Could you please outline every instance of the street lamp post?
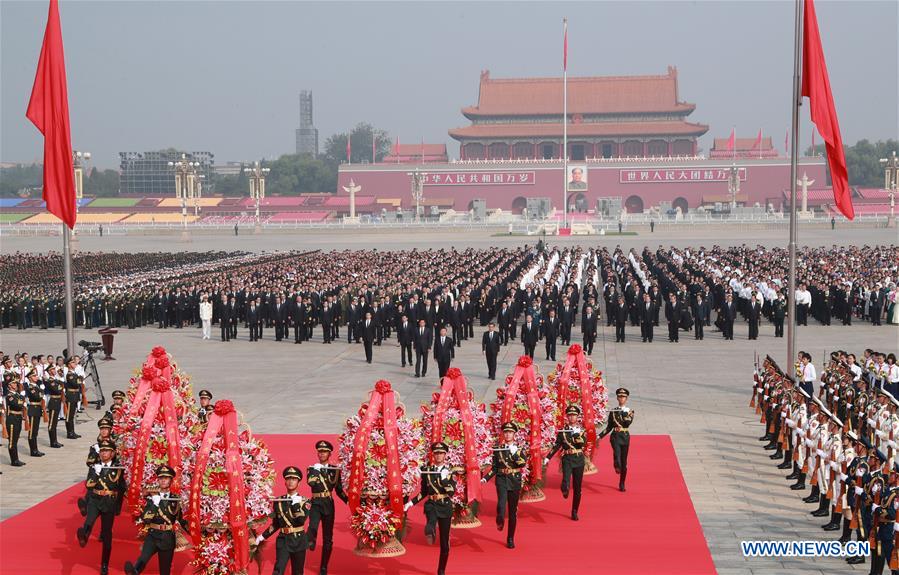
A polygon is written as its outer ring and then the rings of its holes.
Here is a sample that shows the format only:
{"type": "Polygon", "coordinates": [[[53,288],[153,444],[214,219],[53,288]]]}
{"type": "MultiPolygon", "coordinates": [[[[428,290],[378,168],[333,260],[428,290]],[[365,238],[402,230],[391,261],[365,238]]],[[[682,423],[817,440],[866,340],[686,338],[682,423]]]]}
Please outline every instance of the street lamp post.
{"type": "Polygon", "coordinates": [[[415,208],[416,222],[421,222],[420,210],[421,212],[420,205],[423,199],[423,193],[424,181],[428,174],[416,170],[409,174],[411,176],[412,198],[415,203],[415,208]]]}
{"type": "MultiPolygon", "coordinates": [[[[75,206],[77,215],[80,201],[83,197],[83,173],[86,163],[90,160],[91,156],[90,152],[73,151],[73,164],[76,204],[75,206]]],[[[71,235],[70,243],[77,243],[77,236],[73,228],[71,235]]]]}
{"type": "Polygon", "coordinates": [[[255,206],[255,222],[254,233],[261,233],[260,208],[260,202],[265,196],[265,175],[270,172],[270,168],[262,168],[259,161],[255,161],[252,167],[246,167],[242,170],[248,175],[250,196],[254,200],[255,206]]]}
{"type": "Polygon", "coordinates": [[[890,200],[890,214],[888,224],[889,227],[895,225],[895,196],[899,182],[899,158],[897,158],[897,152],[894,150],[889,158],[883,158],[879,160],[881,165],[885,168],[885,188],[888,192],[890,200]]]}
{"type": "Polygon", "coordinates": [[[198,212],[198,207],[196,202],[198,174],[196,173],[201,163],[193,161],[188,161],[186,154],[182,154],[180,160],[173,162],[168,162],[168,166],[174,169],[175,181],[175,190],[176,198],[180,199],[182,216],[182,241],[190,242],[190,234],[187,227],[187,201],[189,197],[194,198],[195,216],[198,212]]]}
{"type": "Polygon", "coordinates": [[[728,191],[731,197],[731,215],[733,215],[737,206],[737,196],[740,191],[739,169],[733,164],[729,171],[728,184],[728,191]]]}

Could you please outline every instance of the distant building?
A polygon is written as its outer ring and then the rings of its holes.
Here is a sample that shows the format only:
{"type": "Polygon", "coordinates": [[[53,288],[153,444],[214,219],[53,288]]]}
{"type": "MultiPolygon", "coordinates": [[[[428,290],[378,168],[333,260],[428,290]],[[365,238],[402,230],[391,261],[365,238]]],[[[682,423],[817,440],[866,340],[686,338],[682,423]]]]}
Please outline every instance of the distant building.
{"type": "Polygon", "coordinates": [[[715,159],[742,158],[775,158],[781,156],[773,146],[772,137],[765,137],[760,139],[756,138],[735,138],[735,143],[732,149],[728,149],[730,138],[715,138],[711,149],[709,153],[709,157],[715,159]]]}
{"type": "Polygon", "coordinates": [[[309,155],[316,158],[318,154],[318,130],[314,127],[313,116],[313,101],[312,92],[305,90],[300,92],[299,99],[300,122],[299,127],[296,131],[296,151],[297,155],[309,155]]]}
{"type": "Polygon", "coordinates": [[[203,195],[214,193],[214,181],[212,177],[214,169],[214,154],[210,152],[186,152],[170,149],[161,151],[139,152],[120,152],[120,195],[137,195],[153,197],[175,196],[175,168],[168,163],[180,161],[184,155],[187,161],[199,162],[200,166],[198,173],[204,176],[203,187],[203,195]]]}
{"type": "Polygon", "coordinates": [[[448,159],[446,144],[422,144],[400,144],[392,146],[390,154],[384,157],[382,162],[387,163],[446,163],[448,159]]]}
{"type": "Polygon", "coordinates": [[[216,165],[213,168],[213,172],[218,176],[238,176],[242,171],[246,163],[229,161],[224,164],[216,165]]]}

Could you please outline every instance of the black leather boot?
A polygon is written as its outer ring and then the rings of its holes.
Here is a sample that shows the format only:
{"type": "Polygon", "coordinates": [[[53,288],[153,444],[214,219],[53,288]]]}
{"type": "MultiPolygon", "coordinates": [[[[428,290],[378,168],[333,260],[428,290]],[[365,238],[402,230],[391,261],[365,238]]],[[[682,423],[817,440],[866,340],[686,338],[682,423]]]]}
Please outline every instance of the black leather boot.
{"type": "Polygon", "coordinates": [[[784,456],[783,451],[780,445],[778,444],[774,453],[769,456],[770,459],[774,460],[782,458],[784,456]]]}
{"type": "Polygon", "coordinates": [[[805,473],[800,472],[797,478],[797,482],[790,486],[790,490],[805,490],[805,473]]]}
{"type": "Polygon", "coordinates": [[[819,502],[820,498],[820,492],[819,487],[816,485],[812,487],[810,495],[804,498],[803,497],[803,501],[807,503],[814,503],[819,502]]]}
{"type": "Polygon", "coordinates": [[[820,504],[818,509],[810,513],[813,517],[823,517],[829,515],[829,509],[830,499],[825,496],[820,498],[820,504]]]}
{"type": "Polygon", "coordinates": [[[822,529],[826,531],[832,531],[839,530],[840,526],[840,514],[832,511],[830,522],[822,526],[822,529]]]}
{"type": "Polygon", "coordinates": [[[782,463],[777,466],[778,469],[789,469],[792,465],[792,450],[786,450],[784,455],[784,459],[782,463]]]}
{"type": "Polygon", "coordinates": [[[842,544],[844,544],[851,540],[851,523],[850,519],[843,518],[842,523],[842,532],[841,536],[838,541],[842,544]]]}
{"type": "Polygon", "coordinates": [[[793,469],[792,473],[787,476],[786,475],[786,479],[791,480],[797,479],[799,476],[801,472],[801,470],[797,463],[793,462],[793,469]]]}

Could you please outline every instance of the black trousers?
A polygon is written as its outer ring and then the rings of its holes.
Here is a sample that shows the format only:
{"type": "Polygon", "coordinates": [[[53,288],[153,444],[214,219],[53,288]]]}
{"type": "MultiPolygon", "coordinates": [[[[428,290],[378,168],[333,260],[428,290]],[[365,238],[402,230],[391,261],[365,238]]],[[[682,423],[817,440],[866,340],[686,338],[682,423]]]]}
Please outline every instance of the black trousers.
{"type": "Polygon", "coordinates": [[[641,322],[641,336],[644,341],[652,342],[654,334],[653,325],[651,321],[649,322],[641,322]]]}
{"type": "Polygon", "coordinates": [[[230,341],[231,334],[230,333],[230,328],[228,320],[220,322],[221,340],[224,341],[230,341]]]}
{"type": "Polygon", "coordinates": [[[355,328],[354,324],[351,322],[347,324],[347,343],[351,343],[354,339],[355,328]]]}
{"type": "Polygon", "coordinates": [[[57,437],[57,427],[61,405],[60,400],[51,400],[47,403],[48,423],[48,433],[51,445],[55,445],[58,444],[57,437]]]}
{"type": "Polygon", "coordinates": [[[28,434],[28,441],[30,452],[33,454],[38,451],[37,444],[37,438],[41,421],[41,414],[39,409],[29,409],[28,415],[29,419],[30,427],[28,434]]]}
{"type": "Polygon", "coordinates": [[[232,339],[236,339],[237,337],[237,324],[238,320],[236,318],[232,318],[230,321],[230,338],[232,339]]]}
{"type": "Polygon", "coordinates": [[[501,326],[499,331],[500,335],[500,340],[502,345],[507,345],[511,334],[511,330],[509,326],[501,326]]]}
{"type": "Polygon", "coordinates": [[[611,435],[610,442],[613,449],[613,463],[616,473],[620,474],[622,483],[624,482],[627,472],[627,463],[629,447],[629,434],[614,432],[611,435]]]}
{"type": "MultiPolygon", "coordinates": [[[[617,321],[615,325],[616,335],[616,342],[625,342],[625,329],[626,323],[617,323],[617,321]]],[[[584,348],[586,349],[587,344],[586,343],[586,334],[585,337],[585,341],[584,348]]]]}
{"type": "Polygon", "coordinates": [[[364,338],[363,342],[366,360],[367,364],[372,362],[373,348],[373,342],[370,340],[365,340],[364,338]]]}
{"type": "Polygon", "coordinates": [[[703,322],[698,318],[694,323],[694,331],[695,339],[702,340],[704,336],[703,322]]]}
{"type": "Polygon", "coordinates": [[[797,320],[797,325],[807,325],[807,321],[809,306],[805,304],[801,304],[796,306],[797,320]]]}
{"type": "Polygon", "coordinates": [[[297,535],[279,535],[276,541],[276,558],[273,571],[273,575],[284,575],[288,560],[291,565],[291,575],[302,575],[304,567],[307,545],[306,537],[301,533],[297,535]],[[294,539],[292,542],[288,538],[294,539]]]}
{"type": "Polygon", "coordinates": [[[294,324],[293,329],[294,333],[294,337],[295,343],[302,343],[302,327],[298,324],[294,324]]]}
{"type": "Polygon", "coordinates": [[[67,435],[71,435],[75,433],[75,419],[77,408],[78,401],[67,401],[66,426],[67,435]]]}
{"type": "Polygon", "coordinates": [[[675,342],[679,342],[679,332],[678,325],[676,321],[669,321],[668,324],[669,341],[675,342]]]}
{"type": "Polygon", "coordinates": [[[407,363],[410,365],[413,363],[412,354],[412,345],[408,343],[406,344],[401,344],[401,358],[402,366],[405,367],[407,363]]]}
{"type": "Polygon", "coordinates": [[[257,341],[261,336],[261,322],[257,322],[255,323],[251,323],[249,327],[249,337],[250,341],[257,341]]]}
{"type": "Polygon", "coordinates": [[[442,360],[437,359],[438,367],[438,373],[441,378],[445,376],[447,372],[450,367],[451,361],[450,359],[442,360]]]}
{"type": "Polygon", "coordinates": [[[5,421],[5,425],[8,436],[8,450],[11,463],[19,460],[18,455],[17,443],[21,434],[22,424],[22,416],[13,414],[10,414],[5,421]]]}
{"type": "Polygon", "coordinates": [[[584,463],[574,466],[566,462],[563,457],[562,464],[562,473],[561,490],[564,494],[569,491],[569,484],[573,491],[572,512],[577,512],[581,500],[583,476],[584,472],[584,463]]]}
{"type": "Polygon", "coordinates": [[[748,339],[753,340],[758,338],[759,325],[757,320],[749,320],[749,330],[748,339]]]}
{"type": "Polygon", "coordinates": [[[428,355],[428,351],[416,351],[416,355],[415,372],[416,376],[425,376],[427,371],[428,355]]]}
{"type": "Polygon", "coordinates": [[[160,536],[152,532],[145,538],[141,548],[140,556],[134,566],[135,572],[141,573],[155,553],[158,557],[159,575],[170,575],[174,554],[175,539],[174,532],[169,531],[160,536]],[[166,540],[170,535],[171,541],[166,540]],[[163,540],[159,541],[158,537],[163,540]]]}
{"type": "Polygon", "coordinates": [[[555,361],[556,357],[556,338],[545,337],[545,342],[546,354],[549,359],[555,361]]]}
{"type": "Polygon", "coordinates": [[[486,358],[488,370],[488,378],[494,378],[496,373],[497,359],[497,355],[492,353],[487,353],[486,358]]]}
{"type": "Polygon", "coordinates": [[[282,341],[284,334],[284,324],[280,321],[275,321],[275,335],[276,341],[282,341]]]}
{"type": "Polygon", "coordinates": [[[497,487],[497,522],[499,523],[504,520],[507,511],[508,513],[508,526],[507,537],[513,540],[517,525],[517,511],[520,494],[520,490],[508,490],[501,487],[497,487]]]}
{"type": "Polygon", "coordinates": [[[524,355],[526,355],[533,359],[535,350],[536,344],[524,344],[524,355]]]}
{"type": "Polygon", "coordinates": [[[443,573],[447,565],[450,548],[449,542],[452,517],[452,513],[444,517],[439,514],[430,506],[426,502],[425,509],[426,520],[425,533],[429,535],[439,536],[440,553],[438,567],[438,573],[443,573]],[[435,529],[440,532],[435,534],[435,529]]]}
{"type": "MultiPolygon", "coordinates": [[[[593,348],[594,343],[596,338],[595,334],[590,335],[585,333],[583,340],[583,348],[587,354],[592,354],[593,348]]],[[[623,326],[622,329],[622,337],[621,341],[624,341],[623,336],[623,326]]],[[[617,333],[617,327],[616,330],[617,333]]]]}
{"type": "Polygon", "coordinates": [[[322,526],[322,552],[320,570],[327,569],[333,546],[333,536],[335,517],[333,513],[328,514],[322,513],[322,509],[316,504],[313,505],[309,512],[308,540],[313,543],[317,536],[319,522],[322,526]]]}
{"type": "Polygon", "coordinates": [[[101,562],[102,565],[108,565],[110,559],[112,548],[112,535],[115,513],[112,511],[105,512],[100,510],[95,504],[87,504],[87,514],[83,528],[88,538],[98,517],[101,523],[100,539],[102,543],[101,562]]]}

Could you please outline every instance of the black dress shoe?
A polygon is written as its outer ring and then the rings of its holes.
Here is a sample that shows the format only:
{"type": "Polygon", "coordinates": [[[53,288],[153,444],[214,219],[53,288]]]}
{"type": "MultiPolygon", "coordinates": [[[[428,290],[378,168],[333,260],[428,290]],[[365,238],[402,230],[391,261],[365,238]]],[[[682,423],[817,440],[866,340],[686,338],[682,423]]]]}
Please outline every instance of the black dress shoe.
{"type": "Polygon", "coordinates": [[[779,459],[783,457],[783,453],[781,452],[774,452],[776,453],[770,455],[769,458],[769,459],[774,460],[779,459]]]}
{"type": "Polygon", "coordinates": [[[760,437],[759,436],[758,441],[769,441],[770,443],[770,438],[767,434],[760,437]]]}
{"type": "Polygon", "coordinates": [[[860,556],[854,556],[856,557],[851,557],[847,559],[847,563],[850,564],[863,564],[865,561],[864,557],[860,556]]]}
{"type": "Polygon", "coordinates": [[[16,461],[11,462],[11,466],[15,467],[19,467],[27,465],[26,464],[20,460],[16,460],[16,461]]]}
{"type": "Polygon", "coordinates": [[[823,517],[829,515],[829,511],[826,509],[819,509],[817,510],[810,513],[810,514],[815,517],[823,517]]]}
{"type": "Polygon", "coordinates": [[[561,492],[563,496],[563,498],[567,499],[569,495],[569,491],[567,490],[562,490],[561,492]]]}
{"type": "Polygon", "coordinates": [[[578,521],[579,519],[577,511],[573,511],[571,515],[571,519],[574,521],[578,521]]]}
{"type": "Polygon", "coordinates": [[[504,518],[497,517],[496,522],[496,526],[498,531],[502,531],[504,528],[504,518]]]}
{"type": "Polygon", "coordinates": [[[831,523],[827,524],[822,527],[825,531],[835,531],[840,529],[840,527],[839,523],[831,523]]]}
{"type": "Polygon", "coordinates": [[[764,446],[764,449],[767,450],[775,450],[777,447],[777,445],[773,443],[769,443],[768,445],[764,446]]]}
{"type": "Polygon", "coordinates": [[[53,448],[62,448],[63,446],[63,444],[56,442],[58,443],[51,444],[50,447],[53,448]]]}
{"type": "Polygon", "coordinates": [[[797,483],[790,486],[790,489],[795,491],[800,490],[804,490],[805,488],[805,484],[803,483],[797,483]]]}
{"type": "Polygon", "coordinates": [[[508,549],[514,549],[515,547],[514,541],[511,538],[507,540],[507,545],[506,545],[508,549]]]}
{"type": "Polygon", "coordinates": [[[88,536],[83,527],[78,528],[76,535],[79,545],[83,548],[85,547],[88,541],[88,536]]]}
{"type": "Polygon", "coordinates": [[[625,492],[626,490],[624,483],[623,482],[619,484],[619,489],[621,492],[625,492]]]}
{"type": "Polygon", "coordinates": [[[127,561],[124,565],[124,572],[128,575],[134,575],[136,572],[133,565],[130,561],[127,561]]]}
{"type": "Polygon", "coordinates": [[[29,453],[31,457],[43,457],[45,454],[43,452],[37,451],[33,451],[29,453]]]}
{"type": "Polygon", "coordinates": [[[315,538],[311,538],[308,542],[308,549],[311,550],[315,550],[316,546],[316,540],[315,538]]]}
{"type": "Polygon", "coordinates": [[[108,565],[101,565],[100,574],[101,575],[108,575],[109,571],[108,565]]]}
{"type": "Polygon", "coordinates": [[[783,462],[776,467],[779,469],[787,469],[791,467],[793,463],[789,462],[783,462]]]}

